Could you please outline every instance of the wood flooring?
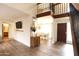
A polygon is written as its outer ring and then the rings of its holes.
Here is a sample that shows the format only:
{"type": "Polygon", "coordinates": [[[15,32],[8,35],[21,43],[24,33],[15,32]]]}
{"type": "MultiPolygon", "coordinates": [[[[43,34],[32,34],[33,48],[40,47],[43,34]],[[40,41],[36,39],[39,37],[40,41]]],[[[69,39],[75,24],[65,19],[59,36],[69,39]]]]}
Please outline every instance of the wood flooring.
{"type": "Polygon", "coordinates": [[[47,41],[43,40],[41,40],[41,43],[39,47],[34,48],[30,48],[23,44],[17,41],[12,39],[8,40],[4,39],[6,40],[2,42],[0,42],[0,56],[73,56],[73,49],[72,45],[68,44],[61,43],[59,42],[55,44],[50,44],[50,42],[48,43],[47,41]]]}

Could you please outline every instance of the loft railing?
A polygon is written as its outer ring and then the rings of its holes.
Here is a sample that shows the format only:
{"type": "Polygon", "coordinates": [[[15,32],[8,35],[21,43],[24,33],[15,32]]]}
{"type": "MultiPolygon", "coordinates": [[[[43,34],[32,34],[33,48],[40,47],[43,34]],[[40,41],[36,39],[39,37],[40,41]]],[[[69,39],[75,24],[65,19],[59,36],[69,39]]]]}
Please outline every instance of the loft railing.
{"type": "Polygon", "coordinates": [[[37,14],[40,14],[45,12],[50,11],[50,3],[38,3],[37,6],[37,14]]]}
{"type": "Polygon", "coordinates": [[[69,14],[70,11],[69,7],[69,3],[38,3],[37,6],[37,14],[45,13],[46,12],[50,11],[52,13],[49,13],[54,15],[52,16],[56,18],[64,15],[65,18],[65,16],[69,16],[68,12],[69,14]],[[66,14],[67,15],[65,15],[65,14],[66,14]]]}
{"type": "Polygon", "coordinates": [[[54,15],[62,14],[67,13],[69,13],[70,9],[69,11],[69,3],[61,3],[54,6],[54,15]]]}

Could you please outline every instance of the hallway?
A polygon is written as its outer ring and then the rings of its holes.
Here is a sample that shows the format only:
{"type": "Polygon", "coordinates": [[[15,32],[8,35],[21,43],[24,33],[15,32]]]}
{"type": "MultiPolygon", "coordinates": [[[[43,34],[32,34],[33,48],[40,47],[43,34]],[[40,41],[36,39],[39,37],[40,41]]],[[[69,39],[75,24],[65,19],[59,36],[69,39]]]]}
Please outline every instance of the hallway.
{"type": "Polygon", "coordinates": [[[53,45],[50,44],[49,46],[46,42],[47,41],[42,41],[40,47],[32,48],[30,48],[21,43],[16,41],[12,39],[9,41],[5,41],[1,43],[0,41],[0,56],[73,56],[73,50],[71,49],[73,49],[72,45],[60,43],[57,43],[53,45]]]}

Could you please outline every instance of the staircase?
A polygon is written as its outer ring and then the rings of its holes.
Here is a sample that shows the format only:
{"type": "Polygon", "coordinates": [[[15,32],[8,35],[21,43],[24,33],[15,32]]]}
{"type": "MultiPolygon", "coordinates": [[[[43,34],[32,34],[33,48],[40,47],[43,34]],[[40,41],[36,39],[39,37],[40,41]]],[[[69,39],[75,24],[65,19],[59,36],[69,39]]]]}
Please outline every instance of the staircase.
{"type": "Polygon", "coordinates": [[[78,8],[75,8],[73,4],[70,4],[70,11],[71,19],[72,31],[73,43],[74,50],[74,54],[75,56],[79,56],[79,11],[75,10],[78,8]]]}

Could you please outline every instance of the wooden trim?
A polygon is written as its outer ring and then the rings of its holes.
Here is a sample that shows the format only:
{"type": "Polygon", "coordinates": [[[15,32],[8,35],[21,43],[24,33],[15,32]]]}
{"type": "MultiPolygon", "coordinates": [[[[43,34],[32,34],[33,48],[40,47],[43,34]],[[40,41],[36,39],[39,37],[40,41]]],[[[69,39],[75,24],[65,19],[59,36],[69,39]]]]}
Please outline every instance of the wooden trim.
{"type": "Polygon", "coordinates": [[[37,14],[37,18],[46,16],[51,15],[51,11],[49,11],[39,14],[37,14]]]}
{"type": "Polygon", "coordinates": [[[37,5],[41,4],[43,3],[37,3],[37,5]]]}
{"type": "Polygon", "coordinates": [[[73,30],[74,29],[71,29],[72,33],[72,39],[74,52],[74,56],[79,56],[79,52],[78,48],[77,39],[75,34],[73,30]]]}
{"type": "Polygon", "coordinates": [[[60,4],[62,3],[57,3],[55,4],[54,5],[54,6],[60,4]]]}
{"type": "Polygon", "coordinates": [[[54,5],[53,3],[50,3],[50,10],[52,10],[53,14],[55,12],[54,5]]]}
{"type": "Polygon", "coordinates": [[[70,24],[71,22],[71,27],[72,39],[73,44],[74,56],[79,56],[78,46],[77,42],[77,38],[74,31],[73,26],[73,22],[71,21],[73,21],[71,16],[70,24]]]}
{"type": "Polygon", "coordinates": [[[63,13],[65,14],[53,15],[54,18],[59,18],[66,17],[70,16],[70,13],[63,13]]]}
{"type": "Polygon", "coordinates": [[[79,13],[73,5],[74,4],[70,3],[70,13],[71,21],[70,19],[71,25],[72,36],[73,46],[74,54],[75,56],[79,56],[79,44],[77,34],[78,36],[77,32],[78,34],[78,27],[77,29],[78,26],[79,20],[78,22],[79,18],[78,15],[79,17],[79,13]],[[76,23],[77,25],[75,25],[76,23]]]}
{"type": "Polygon", "coordinates": [[[3,31],[3,23],[2,26],[2,39],[4,38],[3,34],[4,36],[3,31]]]}
{"type": "MultiPolygon", "coordinates": [[[[63,13],[65,14],[53,15],[54,18],[59,18],[66,17],[70,16],[70,13],[63,13]]],[[[46,16],[51,15],[51,11],[47,11],[49,12],[40,13],[42,14],[37,14],[37,18],[46,16]]]]}

